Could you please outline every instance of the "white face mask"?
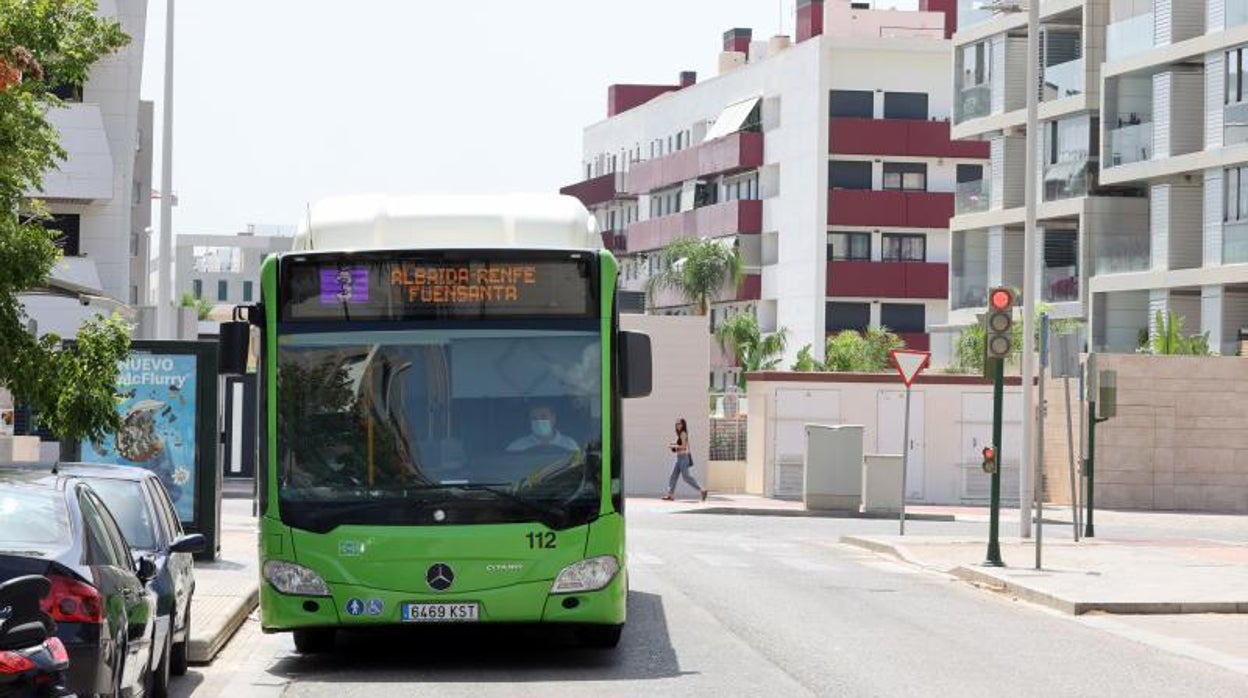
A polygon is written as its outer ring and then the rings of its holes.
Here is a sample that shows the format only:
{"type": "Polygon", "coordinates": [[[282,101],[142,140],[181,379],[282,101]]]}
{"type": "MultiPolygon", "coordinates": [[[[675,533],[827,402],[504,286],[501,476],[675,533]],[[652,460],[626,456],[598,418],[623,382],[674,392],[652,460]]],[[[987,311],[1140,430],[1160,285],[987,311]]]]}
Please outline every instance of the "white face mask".
{"type": "Polygon", "coordinates": [[[549,439],[553,434],[553,425],[550,420],[540,419],[531,420],[531,427],[533,435],[542,439],[549,439]]]}

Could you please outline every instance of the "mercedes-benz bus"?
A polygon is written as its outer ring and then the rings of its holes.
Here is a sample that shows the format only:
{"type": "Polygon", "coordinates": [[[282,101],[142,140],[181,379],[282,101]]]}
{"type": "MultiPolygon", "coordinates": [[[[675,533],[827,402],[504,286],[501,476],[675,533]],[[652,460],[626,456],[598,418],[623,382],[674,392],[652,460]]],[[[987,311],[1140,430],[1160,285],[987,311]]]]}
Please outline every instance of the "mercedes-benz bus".
{"type": "Polygon", "coordinates": [[[567,626],[585,646],[615,647],[626,618],[627,580],[622,465],[621,399],[650,393],[649,337],[620,330],[616,300],[617,262],[602,246],[594,220],[577,200],[560,196],[448,197],[368,197],[330,199],[311,206],[290,252],[271,255],[261,269],[261,303],[246,310],[259,335],[261,623],[266,632],[293,631],[297,651],[314,652],[332,649],[336,630],[401,624],[528,623],[567,626]]]}

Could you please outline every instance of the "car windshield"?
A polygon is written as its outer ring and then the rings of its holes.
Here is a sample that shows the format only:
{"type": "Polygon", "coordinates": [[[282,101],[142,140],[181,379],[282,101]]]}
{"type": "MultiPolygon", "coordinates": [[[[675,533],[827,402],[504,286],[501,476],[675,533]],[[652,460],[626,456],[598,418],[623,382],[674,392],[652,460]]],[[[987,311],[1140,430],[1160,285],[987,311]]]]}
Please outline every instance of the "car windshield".
{"type": "Polygon", "coordinates": [[[154,525],[149,508],[145,500],[140,483],[134,481],[100,478],[86,478],[91,486],[105,504],[119,525],[126,540],[133,549],[152,550],[155,546],[154,525]]]}
{"type": "Polygon", "coordinates": [[[0,551],[23,551],[32,546],[41,547],[66,543],[70,539],[68,517],[62,495],[53,489],[0,485],[0,551]]]}
{"type": "Polygon", "coordinates": [[[499,512],[500,520],[532,520],[535,506],[563,510],[576,505],[596,507],[600,495],[601,349],[597,320],[553,322],[551,329],[483,329],[475,322],[473,328],[292,334],[280,338],[278,387],[279,479],[283,504],[386,502],[372,514],[357,513],[356,523],[394,522],[394,511],[412,503],[456,502],[477,508],[476,521],[485,508],[499,512]],[[521,499],[495,496],[486,488],[502,489],[521,499]]]}

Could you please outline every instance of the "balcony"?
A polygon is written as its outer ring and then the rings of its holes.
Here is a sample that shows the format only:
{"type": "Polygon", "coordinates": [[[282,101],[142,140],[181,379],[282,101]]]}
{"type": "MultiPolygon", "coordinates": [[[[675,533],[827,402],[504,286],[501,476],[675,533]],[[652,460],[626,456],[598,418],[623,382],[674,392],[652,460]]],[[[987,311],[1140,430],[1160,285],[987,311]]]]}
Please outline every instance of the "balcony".
{"type": "Polygon", "coordinates": [[[66,158],[58,162],[58,166],[44,173],[41,192],[30,192],[40,198],[97,201],[111,200],[114,195],[114,162],[100,106],[96,104],[73,103],[47,112],[49,122],[60,135],[60,144],[66,149],[66,158]]]}
{"type": "Polygon", "coordinates": [[[561,188],[560,194],[572,196],[579,200],[588,208],[600,204],[620,199],[630,199],[634,197],[625,193],[625,172],[616,172],[589,179],[561,188]]]}
{"type": "Polygon", "coordinates": [[[1223,142],[1224,146],[1228,146],[1248,142],[1248,102],[1242,102],[1224,106],[1224,129],[1223,142]]]}
{"type": "Polygon", "coordinates": [[[1248,221],[1237,221],[1235,222],[1227,222],[1224,227],[1223,238],[1222,264],[1233,264],[1248,263],[1248,221]]]}
{"type": "Polygon", "coordinates": [[[1116,61],[1146,51],[1154,46],[1154,13],[1150,12],[1127,18],[1110,24],[1106,27],[1106,62],[1116,61]]]}
{"type": "Polygon", "coordinates": [[[761,299],[761,274],[747,274],[742,276],[742,282],[737,290],[736,301],[755,301],[761,299]]]}
{"type": "Polygon", "coordinates": [[[834,154],[851,155],[883,155],[929,157],[972,158],[988,159],[990,144],[972,141],[950,141],[950,123],[941,121],[927,121],[892,119],[836,118],[829,120],[829,151],[834,154]]]}
{"type": "Polygon", "coordinates": [[[948,287],[948,265],[944,263],[841,261],[828,262],[827,277],[827,295],[834,297],[857,297],[903,299],[942,299],[947,297],[948,287]]]}
{"type": "Polygon", "coordinates": [[[985,178],[978,180],[957,183],[955,194],[955,214],[959,215],[987,211],[990,205],[991,192],[989,179],[985,178]]]}
{"type": "Polygon", "coordinates": [[[839,189],[829,191],[828,204],[828,224],[833,225],[926,228],[947,228],[954,209],[954,194],[950,192],[916,192],[839,189]]]}
{"type": "Polygon", "coordinates": [[[1228,29],[1237,26],[1248,24],[1248,0],[1225,0],[1225,5],[1224,9],[1225,17],[1225,27],[1228,29]]]}
{"type": "Polygon", "coordinates": [[[738,200],[708,206],[689,211],[638,222],[628,227],[626,252],[635,252],[661,249],[674,240],[683,237],[719,237],[735,234],[759,234],[762,229],[762,200],[738,200]]]}
{"type": "Polygon", "coordinates": [[[1047,302],[1067,302],[1080,300],[1079,289],[1079,274],[1077,265],[1058,267],[1043,267],[1042,294],[1043,300],[1047,302]]]}
{"type": "Polygon", "coordinates": [[[1089,180],[1095,178],[1086,151],[1062,152],[1063,161],[1044,165],[1043,201],[1053,201],[1087,195],[1089,188],[1089,180]]]}
{"type": "Polygon", "coordinates": [[[897,333],[905,344],[905,348],[914,351],[930,351],[930,335],[927,333],[897,333]]]}
{"type": "Polygon", "coordinates": [[[604,248],[614,253],[620,253],[626,251],[626,235],[621,231],[602,231],[601,236],[604,248]]]}
{"type": "Polygon", "coordinates": [[[1145,271],[1151,268],[1151,242],[1148,227],[1119,231],[1101,231],[1093,236],[1095,268],[1096,275],[1145,271]]]}
{"type": "Polygon", "coordinates": [[[1084,93],[1085,65],[1081,58],[1056,65],[1044,67],[1042,101],[1051,101],[1084,93]]]}
{"type": "Polygon", "coordinates": [[[651,191],[701,177],[716,175],[757,168],[763,165],[763,133],[738,132],[733,134],[658,158],[633,164],[628,177],[627,191],[633,195],[645,194],[651,191]]]}
{"type": "Polygon", "coordinates": [[[988,116],[991,112],[991,99],[992,93],[989,85],[983,84],[962,89],[957,96],[955,123],[962,123],[969,120],[988,116]]]}
{"type": "Polygon", "coordinates": [[[1153,149],[1153,124],[1150,120],[1145,122],[1126,125],[1110,130],[1108,134],[1110,167],[1151,160],[1153,149]]]}

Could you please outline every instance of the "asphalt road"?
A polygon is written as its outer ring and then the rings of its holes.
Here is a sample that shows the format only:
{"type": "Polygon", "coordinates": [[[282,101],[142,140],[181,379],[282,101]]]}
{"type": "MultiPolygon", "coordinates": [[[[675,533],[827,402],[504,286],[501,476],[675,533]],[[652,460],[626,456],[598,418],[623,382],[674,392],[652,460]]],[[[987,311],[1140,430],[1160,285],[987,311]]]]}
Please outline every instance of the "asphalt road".
{"type": "MultiPolygon", "coordinates": [[[[1077,620],[980,590],[958,581],[836,543],[843,533],[895,533],[896,522],[671,513],[660,503],[645,502],[630,510],[629,537],[631,576],[630,618],[620,647],[613,652],[583,651],[540,633],[460,629],[455,632],[346,635],[333,655],[298,656],[288,635],[263,636],[254,621],[248,622],[212,666],[196,670],[175,685],[175,696],[396,696],[561,695],[870,696],[1239,696],[1248,695],[1248,675],[1187,658],[1077,620]]],[[[914,523],[907,530],[978,531],[973,525],[914,523]]]]}

